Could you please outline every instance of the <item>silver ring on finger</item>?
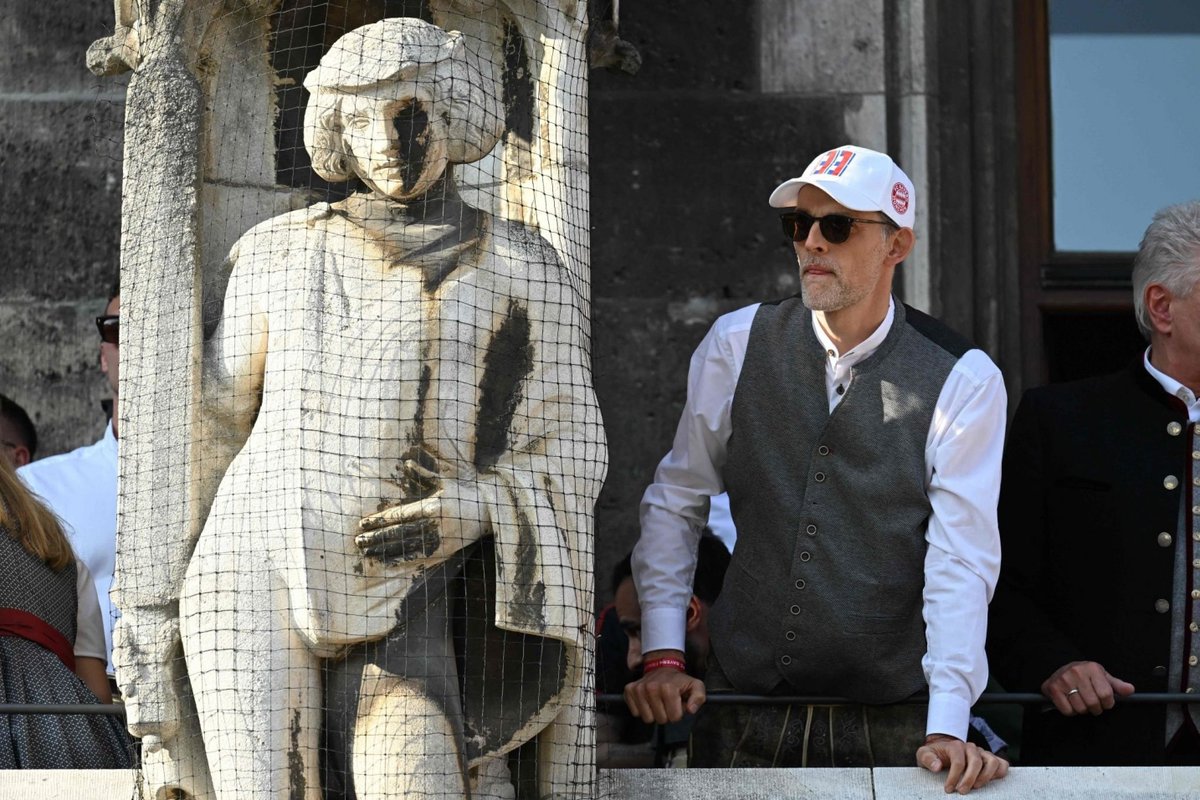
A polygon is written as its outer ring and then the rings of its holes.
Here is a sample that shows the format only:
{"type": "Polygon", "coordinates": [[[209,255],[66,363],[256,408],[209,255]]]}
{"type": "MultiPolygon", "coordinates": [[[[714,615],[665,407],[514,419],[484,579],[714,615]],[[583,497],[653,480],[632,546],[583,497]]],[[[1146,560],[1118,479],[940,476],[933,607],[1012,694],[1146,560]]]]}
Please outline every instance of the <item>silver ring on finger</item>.
{"type": "Polygon", "coordinates": [[[1073,688],[1065,694],[1068,696],[1079,694],[1079,689],[1077,688],[1073,688]]]}

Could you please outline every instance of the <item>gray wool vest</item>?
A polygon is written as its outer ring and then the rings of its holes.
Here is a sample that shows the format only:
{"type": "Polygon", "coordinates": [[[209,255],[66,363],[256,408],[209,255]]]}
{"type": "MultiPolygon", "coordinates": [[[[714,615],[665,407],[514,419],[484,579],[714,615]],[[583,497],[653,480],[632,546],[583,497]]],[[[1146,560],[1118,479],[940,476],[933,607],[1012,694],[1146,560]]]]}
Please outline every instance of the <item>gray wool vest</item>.
{"type": "Polygon", "coordinates": [[[762,305],[755,315],[731,409],[731,433],[723,473],[738,537],[725,585],[710,618],[713,647],[724,671],[738,691],[765,693],[778,691],[849,697],[861,702],[882,703],[903,699],[925,688],[921,660],[926,648],[922,609],[926,525],[931,510],[926,491],[925,447],[935,405],[952,367],[971,346],[941,323],[897,302],[893,326],[877,351],[854,368],[847,392],[832,414],[828,411],[823,347],[813,331],[811,314],[797,297],[762,305]]]}

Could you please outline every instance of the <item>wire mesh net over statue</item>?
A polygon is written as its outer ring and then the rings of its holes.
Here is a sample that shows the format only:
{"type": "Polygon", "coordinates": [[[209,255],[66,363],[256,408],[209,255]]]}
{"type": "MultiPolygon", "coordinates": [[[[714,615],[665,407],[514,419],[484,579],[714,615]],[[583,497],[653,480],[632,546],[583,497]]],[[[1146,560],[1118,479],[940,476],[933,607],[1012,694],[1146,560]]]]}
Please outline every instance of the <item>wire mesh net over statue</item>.
{"type": "Polygon", "coordinates": [[[590,375],[582,10],[570,2],[349,3],[191,3],[178,0],[146,19],[118,3],[118,31],[89,54],[98,72],[133,67],[127,98],[122,255],[122,431],[114,656],[132,733],[143,738],[142,796],[174,791],[193,798],[444,798],[589,797],[595,794],[591,697],[592,511],[606,468],[604,437],[590,375]]]}

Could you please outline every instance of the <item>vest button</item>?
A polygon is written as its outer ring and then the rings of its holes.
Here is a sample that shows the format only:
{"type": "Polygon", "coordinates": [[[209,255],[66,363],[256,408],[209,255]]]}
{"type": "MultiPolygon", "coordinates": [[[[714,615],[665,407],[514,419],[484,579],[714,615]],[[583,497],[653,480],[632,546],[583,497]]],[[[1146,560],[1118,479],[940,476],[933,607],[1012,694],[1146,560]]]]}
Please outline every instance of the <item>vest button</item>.
{"type": "Polygon", "coordinates": [[[830,454],[830,450],[826,445],[822,445],[818,447],[818,451],[819,455],[826,456],[830,454]]]}
{"type": "Polygon", "coordinates": [[[791,657],[787,655],[783,655],[780,659],[781,664],[785,666],[790,665],[792,661],[791,657]]]}
{"type": "Polygon", "coordinates": [[[1193,656],[1189,656],[1188,661],[1189,666],[1196,666],[1200,659],[1195,655],[1191,655],[1193,656]]]}
{"type": "Polygon", "coordinates": [[[1200,589],[1193,589],[1190,593],[1191,599],[1200,599],[1200,589]]]}
{"type": "Polygon", "coordinates": [[[1167,674],[1167,670],[1165,666],[1157,666],[1153,668],[1151,675],[1155,677],[1165,677],[1167,674]]]}
{"type": "Polygon", "coordinates": [[[1164,477],[1163,482],[1164,487],[1168,490],[1173,490],[1178,487],[1179,483],[1177,477],[1173,475],[1168,475],[1164,477]]]}
{"type": "Polygon", "coordinates": [[[793,641],[796,639],[797,635],[795,631],[790,630],[785,633],[785,639],[788,641],[793,641]]]}
{"type": "Polygon", "coordinates": [[[1170,609],[1170,603],[1165,599],[1159,599],[1155,601],[1155,609],[1158,613],[1163,614],[1167,613],[1170,609]]]}
{"type": "Polygon", "coordinates": [[[806,528],[806,533],[810,536],[815,536],[817,533],[817,526],[814,524],[809,524],[806,528]]]}
{"type": "Polygon", "coordinates": [[[800,554],[800,562],[807,562],[811,560],[811,554],[807,551],[802,551],[800,554]]]}
{"type": "Polygon", "coordinates": [[[800,589],[801,590],[805,588],[806,582],[802,579],[797,579],[794,584],[796,589],[800,589]]]}
{"type": "Polygon", "coordinates": [[[1164,548],[1168,547],[1172,544],[1173,538],[1170,533],[1165,531],[1158,533],[1157,542],[1159,546],[1164,548]]]}
{"type": "Polygon", "coordinates": [[[1179,436],[1182,431],[1182,425],[1178,422],[1173,421],[1167,425],[1167,431],[1169,435],[1174,436],[1179,436]]]}
{"type": "Polygon", "coordinates": [[[799,605],[793,604],[790,608],[790,613],[793,615],[799,615],[801,610],[799,605]]]}
{"type": "Polygon", "coordinates": [[[824,482],[826,477],[823,472],[817,472],[814,476],[814,480],[819,483],[824,482]]]}

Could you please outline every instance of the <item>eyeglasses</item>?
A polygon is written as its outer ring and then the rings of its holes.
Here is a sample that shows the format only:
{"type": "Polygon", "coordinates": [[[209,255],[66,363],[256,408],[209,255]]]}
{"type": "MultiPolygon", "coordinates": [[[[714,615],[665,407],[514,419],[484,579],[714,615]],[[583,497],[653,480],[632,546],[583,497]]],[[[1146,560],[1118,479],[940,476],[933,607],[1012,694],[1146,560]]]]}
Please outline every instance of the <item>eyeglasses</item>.
{"type": "Polygon", "coordinates": [[[103,315],[95,318],[96,325],[102,342],[117,345],[119,344],[119,315],[103,315]]]}
{"type": "Polygon", "coordinates": [[[830,214],[819,218],[802,211],[794,211],[780,214],[783,230],[786,236],[797,242],[806,241],[813,224],[818,223],[823,237],[831,244],[841,244],[848,240],[854,223],[880,224],[896,227],[891,221],[856,218],[840,214],[830,214]]]}

